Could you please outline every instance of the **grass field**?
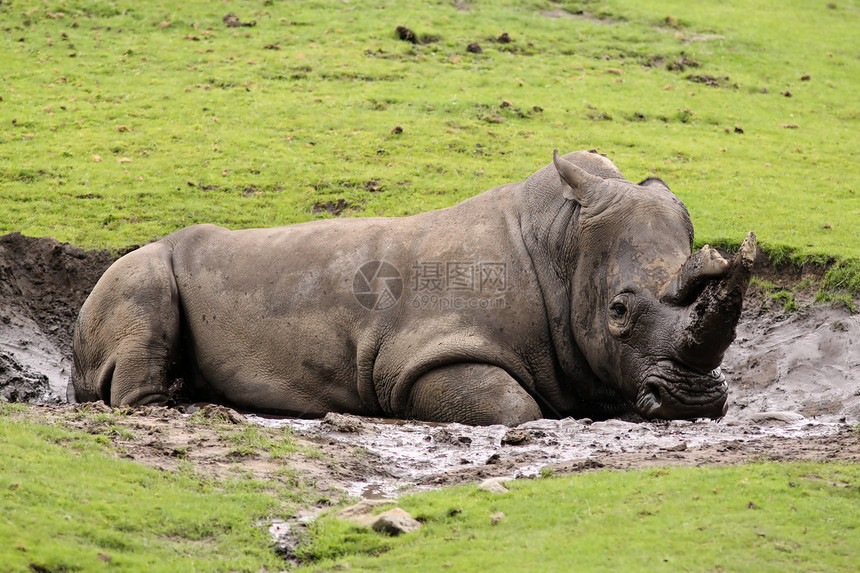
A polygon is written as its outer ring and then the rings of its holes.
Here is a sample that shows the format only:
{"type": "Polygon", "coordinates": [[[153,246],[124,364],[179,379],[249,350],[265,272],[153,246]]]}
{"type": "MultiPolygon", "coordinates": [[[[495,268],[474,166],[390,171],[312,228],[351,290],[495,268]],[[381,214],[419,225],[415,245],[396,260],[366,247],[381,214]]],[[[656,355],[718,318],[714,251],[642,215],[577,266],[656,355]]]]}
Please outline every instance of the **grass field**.
{"type": "Polygon", "coordinates": [[[256,523],[295,507],[299,491],[238,475],[233,479],[214,479],[191,471],[163,472],[118,457],[123,453],[111,445],[111,435],[122,430],[112,414],[100,414],[104,431],[94,435],[51,425],[15,420],[16,405],[0,405],[0,571],[48,572],[113,570],[130,571],[258,571],[263,566],[277,571],[281,562],[273,550],[265,528],[256,523]]]}
{"type": "Polygon", "coordinates": [[[857,465],[801,464],[762,464],[742,467],[686,468],[595,473],[540,480],[510,482],[511,493],[491,494],[471,486],[407,497],[397,503],[425,524],[421,531],[392,539],[331,518],[314,523],[315,544],[305,550],[308,557],[321,559],[307,570],[508,572],[513,571],[739,571],[855,571],[860,542],[860,469],[857,465]]]}
{"type": "Polygon", "coordinates": [[[782,257],[855,259],[860,257],[858,175],[858,7],[856,2],[776,1],[701,3],[675,1],[511,2],[350,2],[136,3],[53,1],[1,3],[3,64],[0,68],[0,230],[51,236],[83,246],[120,248],[149,241],[191,223],[214,222],[231,227],[268,226],[324,217],[340,206],[342,215],[402,215],[450,205],[495,185],[524,178],[550,161],[552,149],[596,148],[609,155],[632,180],[655,174],[665,179],[690,208],[700,243],[735,245],[753,228],[765,249],[782,257]],[[418,43],[401,40],[395,30],[400,25],[414,30],[418,43]],[[227,27],[222,18],[229,13],[250,26],[227,27]],[[483,53],[467,52],[469,43],[479,43],[483,53]]]}

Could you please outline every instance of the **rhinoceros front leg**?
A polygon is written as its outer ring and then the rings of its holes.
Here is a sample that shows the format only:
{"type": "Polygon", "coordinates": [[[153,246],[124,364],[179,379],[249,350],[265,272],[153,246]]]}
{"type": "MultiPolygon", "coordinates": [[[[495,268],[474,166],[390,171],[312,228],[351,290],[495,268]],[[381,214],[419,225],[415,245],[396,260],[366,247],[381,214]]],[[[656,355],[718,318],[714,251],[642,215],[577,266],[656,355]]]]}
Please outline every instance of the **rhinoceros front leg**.
{"type": "Polygon", "coordinates": [[[504,369],[486,364],[465,363],[438,367],[425,374],[413,384],[405,416],[426,421],[447,422],[456,422],[473,425],[489,425],[498,424],[513,426],[541,418],[541,412],[535,400],[504,369]]]}

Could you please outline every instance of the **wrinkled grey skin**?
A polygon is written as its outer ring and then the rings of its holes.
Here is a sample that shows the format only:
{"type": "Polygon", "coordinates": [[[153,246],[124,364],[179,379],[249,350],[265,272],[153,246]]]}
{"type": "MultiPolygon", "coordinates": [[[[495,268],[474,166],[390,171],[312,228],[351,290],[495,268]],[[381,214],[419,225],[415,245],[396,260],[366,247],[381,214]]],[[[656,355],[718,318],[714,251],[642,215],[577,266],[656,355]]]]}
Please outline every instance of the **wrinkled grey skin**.
{"type": "Polygon", "coordinates": [[[756,249],[752,232],[731,262],[707,247],[691,255],[692,225],[685,207],[659,179],[650,178],[637,185],[626,180],[609,160],[593,152],[575,152],[559,158],[524,181],[497,187],[453,207],[403,218],[361,218],[319,221],[278,228],[232,231],[209,224],[189,227],[123,256],[105,273],[82,308],[74,335],[74,391],[78,401],[102,400],[116,407],[167,403],[169,381],[182,375],[196,398],[214,400],[252,411],[318,417],[329,411],[443,422],[515,425],[541,417],[586,416],[602,418],[634,412],[646,418],[721,417],[726,410],[727,383],[717,367],[733,338],[756,249]],[[455,262],[504,264],[505,290],[494,293],[502,307],[429,308],[423,305],[416,272],[426,262],[455,262]],[[387,283],[400,300],[385,310],[367,310],[355,293],[357,270],[370,261],[386,261],[400,272],[402,292],[398,292],[396,278],[376,279],[374,293],[387,283]]]}

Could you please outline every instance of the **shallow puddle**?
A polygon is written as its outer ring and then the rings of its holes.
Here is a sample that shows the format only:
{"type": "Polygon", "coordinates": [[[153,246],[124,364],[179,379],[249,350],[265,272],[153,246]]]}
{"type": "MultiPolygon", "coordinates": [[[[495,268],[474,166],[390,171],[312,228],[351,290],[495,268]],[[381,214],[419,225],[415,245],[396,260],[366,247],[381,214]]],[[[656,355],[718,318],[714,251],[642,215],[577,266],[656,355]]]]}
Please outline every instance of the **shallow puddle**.
{"type": "Polygon", "coordinates": [[[598,422],[571,419],[534,421],[512,429],[502,426],[476,427],[457,424],[428,424],[336,415],[320,420],[276,419],[248,416],[249,421],[272,427],[288,426],[304,437],[338,443],[367,450],[378,456],[389,476],[375,477],[351,483],[347,488],[350,495],[366,498],[395,497],[404,491],[431,487],[441,483],[453,474],[463,474],[463,480],[480,479],[485,470],[491,469],[494,476],[503,473],[513,478],[526,478],[540,475],[542,468],[568,462],[601,462],[607,455],[633,453],[644,456],[664,457],[668,454],[723,444],[736,444],[767,437],[800,438],[835,434],[845,424],[811,421],[793,413],[779,412],[760,416],[760,422],[677,421],[661,423],[634,423],[617,420],[598,422]]]}

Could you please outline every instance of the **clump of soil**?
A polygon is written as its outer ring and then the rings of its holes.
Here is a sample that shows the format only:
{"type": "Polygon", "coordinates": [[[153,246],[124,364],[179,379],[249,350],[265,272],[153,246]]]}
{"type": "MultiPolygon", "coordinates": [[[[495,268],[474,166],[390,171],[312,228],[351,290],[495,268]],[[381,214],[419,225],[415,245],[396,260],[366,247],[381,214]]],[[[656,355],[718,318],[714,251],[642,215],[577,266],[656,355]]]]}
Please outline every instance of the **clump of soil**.
{"type": "Polygon", "coordinates": [[[687,77],[690,82],[704,84],[711,87],[730,87],[737,90],[738,86],[735,82],[730,84],[730,78],[726,76],[717,77],[706,74],[692,74],[687,77]]]}
{"type": "Polygon", "coordinates": [[[10,354],[0,351],[0,400],[9,402],[30,403],[40,403],[51,401],[49,380],[47,376],[31,370],[23,365],[10,354]]]}
{"type": "Polygon", "coordinates": [[[312,208],[312,214],[319,214],[325,212],[333,216],[338,216],[348,209],[349,209],[355,206],[342,198],[339,198],[335,201],[318,202],[314,204],[312,208]]]}
{"type": "Polygon", "coordinates": [[[252,21],[246,22],[241,21],[238,16],[232,13],[227,13],[222,19],[226,27],[252,27],[256,25],[256,21],[252,21]]]}
{"type": "Polygon", "coordinates": [[[407,27],[403,26],[397,26],[395,32],[400,40],[408,42],[412,44],[429,44],[438,42],[441,39],[437,36],[425,34],[418,36],[414,31],[407,27]]]}
{"type": "Polygon", "coordinates": [[[418,44],[418,38],[414,31],[404,26],[398,26],[395,30],[400,40],[408,42],[414,44],[418,44]]]}

